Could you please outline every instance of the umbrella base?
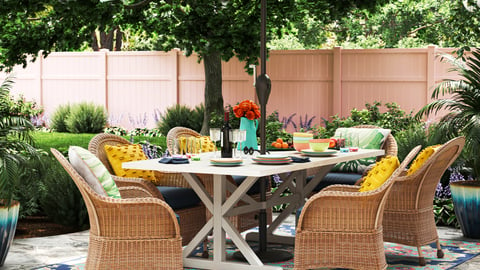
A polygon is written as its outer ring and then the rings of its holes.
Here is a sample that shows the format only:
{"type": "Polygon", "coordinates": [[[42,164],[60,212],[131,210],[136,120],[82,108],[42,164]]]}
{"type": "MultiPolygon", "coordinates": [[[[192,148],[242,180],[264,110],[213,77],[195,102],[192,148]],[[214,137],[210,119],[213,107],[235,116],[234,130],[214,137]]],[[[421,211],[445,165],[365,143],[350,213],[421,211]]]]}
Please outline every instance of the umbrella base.
{"type": "MultiPolygon", "coordinates": [[[[283,250],[279,250],[269,249],[271,250],[263,251],[255,251],[256,254],[263,263],[269,263],[287,261],[293,258],[293,254],[289,252],[283,250]]],[[[233,254],[233,259],[240,261],[246,261],[246,260],[242,253],[238,251],[233,254]]]]}

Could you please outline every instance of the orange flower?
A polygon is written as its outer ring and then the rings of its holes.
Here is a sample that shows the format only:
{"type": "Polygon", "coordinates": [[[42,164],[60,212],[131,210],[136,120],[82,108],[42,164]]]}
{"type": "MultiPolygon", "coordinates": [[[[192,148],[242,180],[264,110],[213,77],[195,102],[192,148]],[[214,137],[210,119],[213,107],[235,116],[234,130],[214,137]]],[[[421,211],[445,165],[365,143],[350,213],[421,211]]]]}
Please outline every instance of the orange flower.
{"type": "Polygon", "coordinates": [[[245,117],[250,120],[254,120],[255,118],[255,113],[252,111],[248,111],[245,113],[245,117]]]}
{"type": "Polygon", "coordinates": [[[239,107],[245,112],[246,112],[250,111],[252,107],[250,101],[242,101],[244,102],[240,103],[239,107]]]}
{"type": "Polygon", "coordinates": [[[261,115],[260,110],[256,109],[255,111],[254,109],[255,118],[260,118],[261,115]]]}
{"type": "Polygon", "coordinates": [[[243,116],[244,115],[244,111],[237,105],[233,107],[233,111],[236,117],[239,118],[243,116]]]}
{"type": "Polygon", "coordinates": [[[259,106],[252,101],[250,100],[243,100],[243,101],[233,107],[233,111],[236,117],[241,118],[241,117],[245,117],[248,119],[252,120],[256,119],[260,117],[260,111],[259,106]]]}

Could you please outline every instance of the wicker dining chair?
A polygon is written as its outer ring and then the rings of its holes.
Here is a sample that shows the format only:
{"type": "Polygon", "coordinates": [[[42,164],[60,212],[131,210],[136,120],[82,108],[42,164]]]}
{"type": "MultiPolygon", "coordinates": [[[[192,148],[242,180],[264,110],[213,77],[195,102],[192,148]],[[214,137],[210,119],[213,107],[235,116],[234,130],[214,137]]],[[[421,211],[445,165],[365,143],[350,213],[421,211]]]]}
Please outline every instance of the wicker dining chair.
{"type": "MultiPolygon", "coordinates": [[[[94,136],[89,143],[88,150],[96,156],[113,176],[116,183],[119,187],[135,185],[148,190],[156,197],[166,201],[158,188],[150,181],[137,178],[127,178],[115,176],[115,174],[108,160],[106,152],[104,148],[105,145],[115,145],[130,144],[130,142],[122,137],[112,134],[101,133],[94,136]]],[[[177,209],[174,211],[180,216],[180,229],[184,245],[189,243],[206,222],[206,216],[201,214],[206,211],[204,204],[199,204],[195,206],[187,208],[177,209]]],[[[190,186],[180,173],[163,173],[155,172],[157,177],[160,173],[160,177],[162,177],[161,186],[174,187],[186,187],[190,188],[190,186]]]]}
{"type": "Polygon", "coordinates": [[[440,245],[433,210],[433,202],[436,188],[442,176],[447,169],[456,159],[460,154],[465,143],[465,137],[457,137],[444,144],[439,148],[414,172],[410,175],[403,175],[399,177],[392,187],[392,191],[386,203],[383,220],[383,233],[384,241],[397,243],[417,247],[419,259],[419,263],[422,267],[426,264],[421,247],[431,243],[436,242],[437,252],[437,257],[441,259],[444,255],[440,245]]]}
{"type": "Polygon", "coordinates": [[[88,211],[90,226],[89,244],[85,268],[86,269],[183,269],[181,236],[178,222],[174,212],[165,202],[157,198],[148,189],[143,189],[138,186],[126,186],[119,188],[123,199],[116,199],[104,196],[95,192],[73,167],[67,159],[56,149],[50,149],[53,154],[69,174],[80,191],[85,202],[88,211]]]}
{"type": "Polygon", "coordinates": [[[386,269],[387,265],[384,250],[382,227],[382,221],[385,202],[392,185],[408,164],[418,152],[421,147],[417,146],[410,153],[385,183],[375,190],[364,192],[359,192],[359,186],[353,185],[332,185],[327,187],[307,200],[300,215],[296,230],[295,240],[294,269],[301,270],[321,267],[359,269],[386,269]]]}
{"type": "MultiPolygon", "coordinates": [[[[257,216],[259,212],[252,212],[234,216],[229,217],[232,224],[236,227],[238,231],[242,232],[255,227],[259,225],[257,216]]],[[[189,136],[197,137],[201,136],[199,133],[189,128],[183,127],[173,127],[167,134],[166,139],[167,147],[170,153],[174,153],[175,140],[183,136],[186,137],[191,137],[189,136]]],[[[203,174],[198,176],[204,185],[206,190],[211,194],[213,194],[213,175],[207,175],[203,174]]],[[[267,208],[267,223],[271,225],[272,219],[272,210],[267,208]]],[[[266,195],[268,200],[272,196],[270,183],[268,183],[267,191],[266,195]]],[[[260,196],[257,192],[257,194],[249,194],[252,198],[258,201],[260,200],[260,196]]],[[[233,177],[227,175],[227,179],[232,183],[236,185],[237,184],[233,177]]],[[[207,220],[212,216],[210,212],[206,210],[206,216],[207,220]]],[[[244,204],[240,200],[239,205],[244,204]]]]}

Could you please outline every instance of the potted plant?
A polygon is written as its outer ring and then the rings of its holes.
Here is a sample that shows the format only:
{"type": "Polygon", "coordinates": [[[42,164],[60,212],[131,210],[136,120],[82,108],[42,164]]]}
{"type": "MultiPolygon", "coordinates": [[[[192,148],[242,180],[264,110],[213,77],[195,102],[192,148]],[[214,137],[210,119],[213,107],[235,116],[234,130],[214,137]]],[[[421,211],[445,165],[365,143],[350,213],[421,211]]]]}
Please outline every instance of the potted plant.
{"type": "Polygon", "coordinates": [[[11,243],[13,239],[18,218],[19,206],[19,202],[14,200],[20,177],[25,167],[24,165],[28,158],[35,157],[36,153],[35,148],[31,147],[32,139],[30,134],[34,127],[27,117],[23,115],[17,104],[12,99],[10,95],[10,90],[13,83],[11,77],[7,77],[0,86],[0,267],[3,265],[11,243]]]}
{"type": "Polygon", "coordinates": [[[475,238],[480,238],[480,198],[480,181],[478,181],[480,176],[480,49],[474,49],[469,56],[455,58],[453,55],[443,55],[441,60],[453,65],[449,72],[455,72],[461,77],[457,80],[449,79],[444,80],[437,85],[432,94],[433,101],[421,109],[417,114],[418,117],[435,113],[443,109],[449,112],[440,119],[438,127],[449,137],[461,135],[465,136],[466,142],[462,155],[465,160],[466,166],[472,168],[472,177],[478,180],[454,182],[450,184],[455,212],[463,233],[466,237],[475,238]],[[445,98],[438,98],[441,94],[445,98]]]}

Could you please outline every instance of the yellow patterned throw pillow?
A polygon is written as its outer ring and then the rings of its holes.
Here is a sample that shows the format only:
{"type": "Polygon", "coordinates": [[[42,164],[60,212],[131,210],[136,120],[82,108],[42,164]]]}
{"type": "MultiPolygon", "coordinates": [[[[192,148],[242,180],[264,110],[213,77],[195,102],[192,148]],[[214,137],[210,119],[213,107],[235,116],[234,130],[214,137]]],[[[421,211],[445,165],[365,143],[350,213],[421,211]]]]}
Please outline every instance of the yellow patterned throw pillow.
{"type": "Polygon", "coordinates": [[[427,147],[420,152],[412,163],[410,167],[407,172],[407,175],[410,175],[417,171],[428,159],[441,145],[435,145],[427,147]]]}
{"type": "Polygon", "coordinates": [[[200,137],[201,145],[202,152],[211,152],[215,151],[215,144],[211,141],[209,136],[202,136],[200,137]]]}
{"type": "Polygon", "coordinates": [[[399,167],[400,163],[396,156],[387,156],[376,163],[372,169],[368,173],[364,178],[359,191],[362,192],[374,190],[381,186],[384,182],[388,180],[395,170],[399,167]]]}
{"type": "Polygon", "coordinates": [[[128,144],[122,145],[120,144],[115,146],[111,145],[106,145],[104,146],[107,156],[109,162],[116,176],[127,177],[140,178],[151,181],[155,183],[156,179],[153,171],[149,170],[145,170],[125,169],[122,168],[122,163],[131,161],[146,160],[147,158],[139,144],[128,144]]]}
{"type": "Polygon", "coordinates": [[[181,136],[178,140],[178,147],[179,153],[183,154],[190,153],[197,154],[201,152],[211,152],[215,150],[215,146],[208,136],[193,137],[193,136],[189,137],[181,136]]]}

